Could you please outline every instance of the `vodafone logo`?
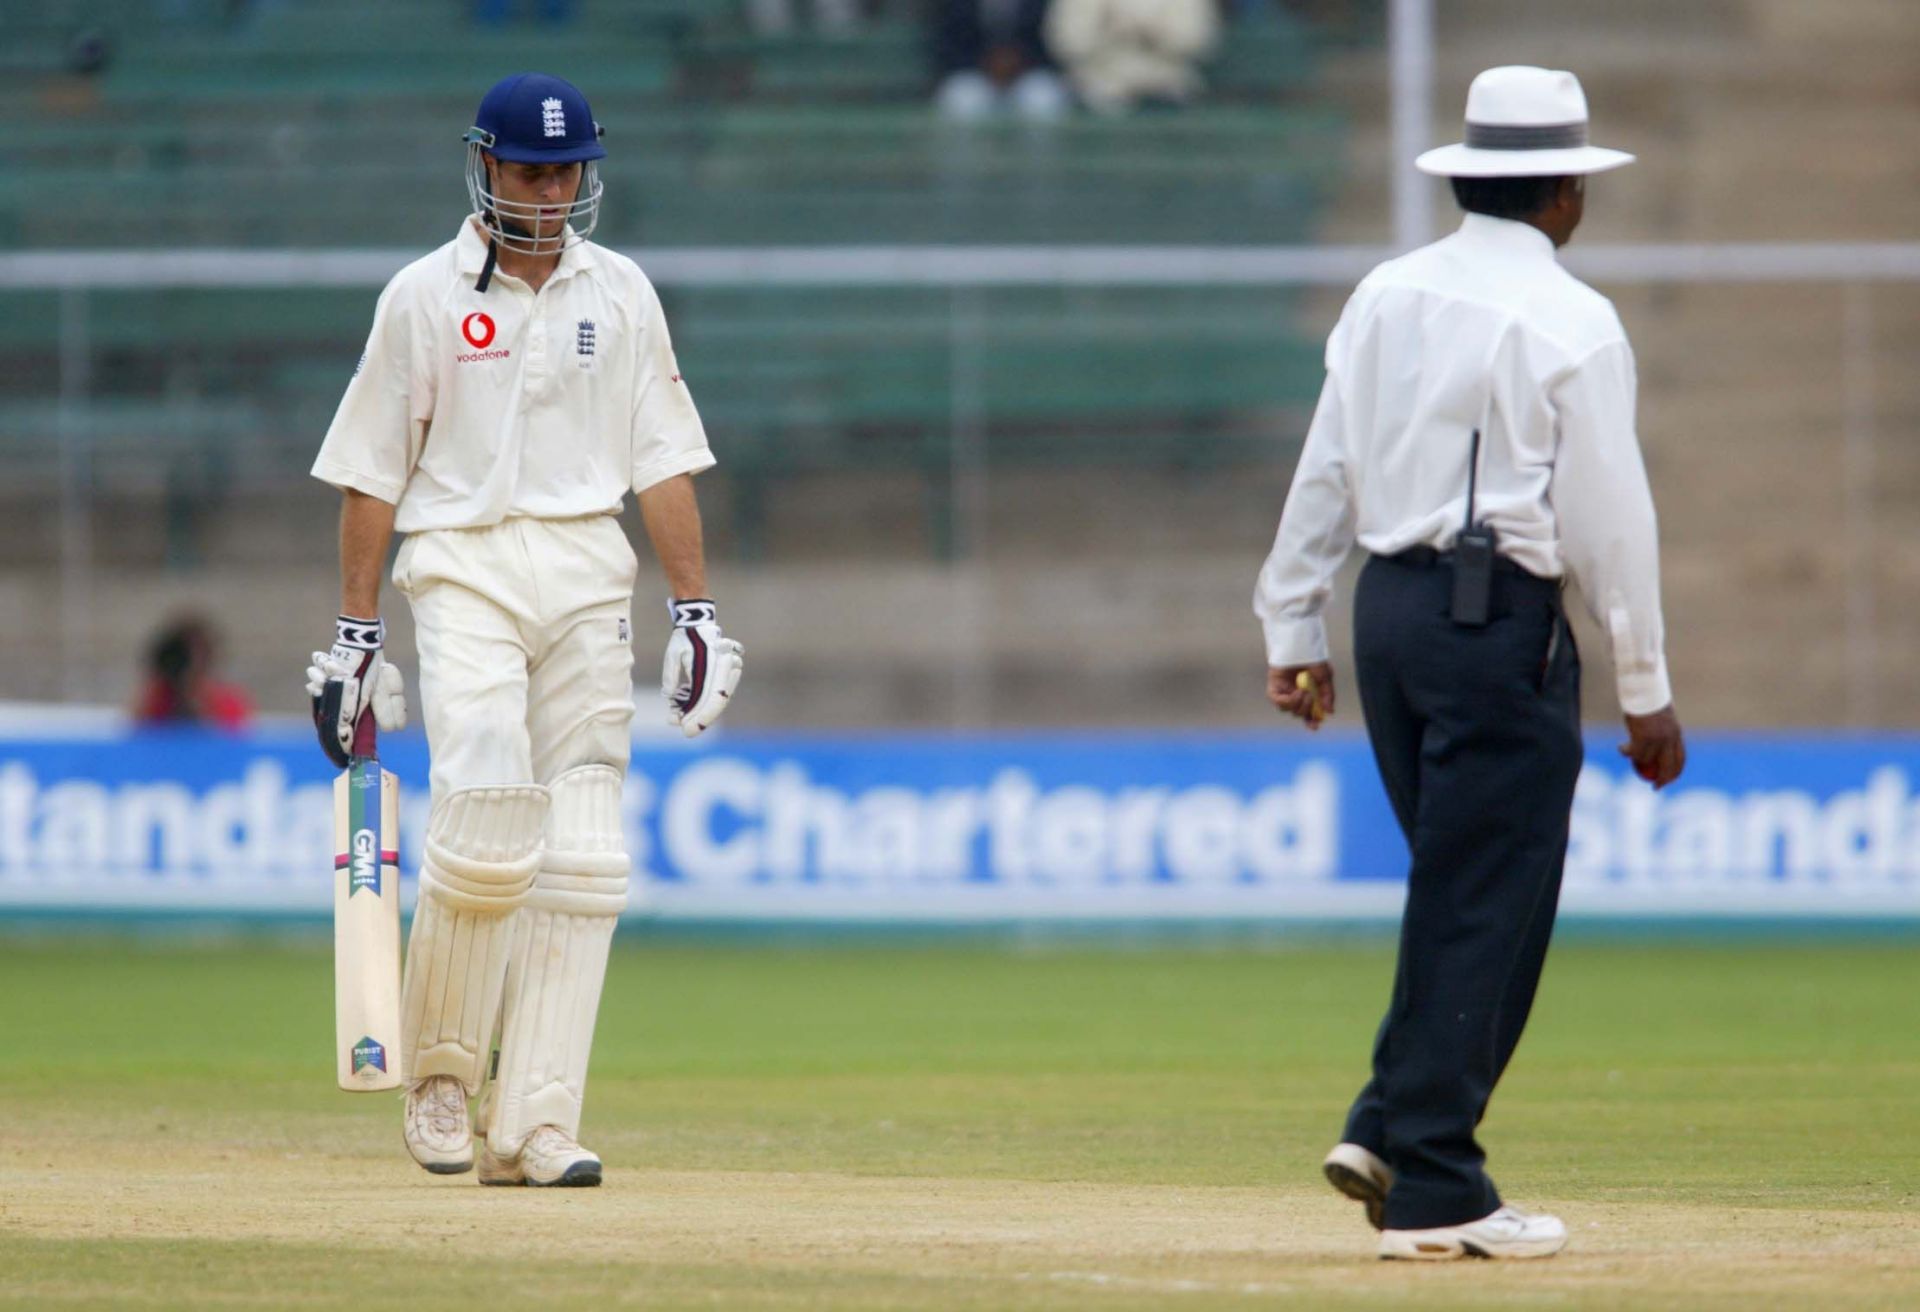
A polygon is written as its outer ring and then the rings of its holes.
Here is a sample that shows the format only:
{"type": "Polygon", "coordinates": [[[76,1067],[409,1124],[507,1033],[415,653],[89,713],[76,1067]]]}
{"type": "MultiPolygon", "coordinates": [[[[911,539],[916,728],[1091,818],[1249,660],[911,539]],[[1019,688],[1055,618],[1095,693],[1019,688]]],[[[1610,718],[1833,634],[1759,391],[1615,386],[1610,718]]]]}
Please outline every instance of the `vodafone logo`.
{"type": "Polygon", "coordinates": [[[470,345],[477,349],[484,349],[492,343],[496,334],[496,326],[490,316],[482,312],[474,312],[464,318],[461,325],[462,335],[470,345]]]}
{"type": "Polygon", "coordinates": [[[486,350],[495,339],[497,330],[494,320],[485,312],[472,312],[463,318],[460,326],[462,335],[466,342],[475,349],[468,353],[456,353],[454,358],[457,363],[466,364],[508,359],[512,353],[508,349],[486,350]]]}

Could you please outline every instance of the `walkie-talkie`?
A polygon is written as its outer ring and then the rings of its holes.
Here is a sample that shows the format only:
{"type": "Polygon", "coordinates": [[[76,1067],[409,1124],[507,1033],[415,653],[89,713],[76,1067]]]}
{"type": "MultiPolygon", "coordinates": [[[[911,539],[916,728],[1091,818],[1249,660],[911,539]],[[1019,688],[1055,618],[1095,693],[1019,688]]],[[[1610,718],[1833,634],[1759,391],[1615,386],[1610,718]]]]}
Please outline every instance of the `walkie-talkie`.
{"type": "Polygon", "coordinates": [[[1475,505],[1478,461],[1481,431],[1476,427],[1472,432],[1465,526],[1456,538],[1453,553],[1453,582],[1451,616],[1454,623],[1467,627],[1484,627],[1489,619],[1493,569],[1497,545],[1497,533],[1491,525],[1475,521],[1475,505]]]}

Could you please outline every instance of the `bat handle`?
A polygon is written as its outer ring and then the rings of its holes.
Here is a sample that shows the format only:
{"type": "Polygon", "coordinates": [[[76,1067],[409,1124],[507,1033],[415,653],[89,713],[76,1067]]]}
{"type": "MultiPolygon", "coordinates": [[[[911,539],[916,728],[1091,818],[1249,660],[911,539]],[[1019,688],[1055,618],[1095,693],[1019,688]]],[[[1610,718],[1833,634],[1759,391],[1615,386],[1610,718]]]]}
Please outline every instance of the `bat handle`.
{"type": "Polygon", "coordinates": [[[363,713],[356,724],[350,756],[372,758],[377,755],[376,739],[377,735],[377,724],[370,708],[363,713]]]}

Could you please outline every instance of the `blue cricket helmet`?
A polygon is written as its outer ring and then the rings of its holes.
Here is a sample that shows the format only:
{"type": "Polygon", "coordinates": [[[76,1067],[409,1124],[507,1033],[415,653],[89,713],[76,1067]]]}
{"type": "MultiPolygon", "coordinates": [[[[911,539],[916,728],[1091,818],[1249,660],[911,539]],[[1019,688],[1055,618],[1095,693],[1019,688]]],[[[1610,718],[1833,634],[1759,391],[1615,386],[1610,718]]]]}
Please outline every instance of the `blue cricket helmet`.
{"type": "Polygon", "coordinates": [[[554,253],[574,239],[584,239],[596,227],[602,191],[595,162],[605,157],[602,134],[583,93],[566,80],[539,73],[522,73],[499,81],[484,95],[472,125],[462,137],[468,146],[467,179],[470,200],[480,221],[503,247],[533,253],[554,253]],[[584,163],[581,184],[575,200],[565,207],[567,224],[584,221],[578,232],[565,227],[553,237],[535,236],[541,207],[502,200],[491,191],[483,157],[490,154],[498,160],[530,164],[584,163]]]}

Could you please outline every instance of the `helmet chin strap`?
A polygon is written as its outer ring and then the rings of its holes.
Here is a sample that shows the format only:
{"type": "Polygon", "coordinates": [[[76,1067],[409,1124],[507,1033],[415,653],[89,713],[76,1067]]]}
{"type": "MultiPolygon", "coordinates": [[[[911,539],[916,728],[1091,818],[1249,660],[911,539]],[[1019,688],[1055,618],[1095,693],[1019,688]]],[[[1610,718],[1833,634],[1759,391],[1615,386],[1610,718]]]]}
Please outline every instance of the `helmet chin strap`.
{"type": "Polygon", "coordinates": [[[483,294],[487,291],[496,267],[498,254],[498,241],[490,235],[484,264],[475,284],[476,293],[483,294]]]}
{"type": "MultiPolygon", "coordinates": [[[[503,218],[497,211],[488,210],[486,216],[497,229],[499,233],[537,246],[543,239],[520,223],[503,218]]],[[[500,244],[498,236],[490,235],[486,258],[475,285],[476,292],[483,294],[487,291],[496,268],[500,244]]],[[[565,229],[555,240],[562,242],[553,252],[530,252],[535,253],[557,253],[564,248],[565,229]]]]}

